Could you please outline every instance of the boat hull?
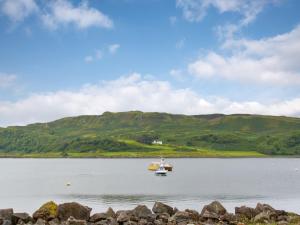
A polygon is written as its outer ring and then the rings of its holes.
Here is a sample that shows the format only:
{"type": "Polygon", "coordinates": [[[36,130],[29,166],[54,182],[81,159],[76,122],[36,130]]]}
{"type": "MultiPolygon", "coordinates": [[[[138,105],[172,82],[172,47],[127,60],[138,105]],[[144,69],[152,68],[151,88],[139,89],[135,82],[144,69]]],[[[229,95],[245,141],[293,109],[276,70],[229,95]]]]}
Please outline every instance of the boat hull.
{"type": "MultiPolygon", "coordinates": [[[[153,163],[148,166],[148,170],[153,171],[155,171],[159,169],[160,165],[159,163],[153,163]]],[[[172,171],[173,168],[172,165],[171,165],[167,164],[169,165],[164,165],[164,169],[168,171],[172,171]]]]}

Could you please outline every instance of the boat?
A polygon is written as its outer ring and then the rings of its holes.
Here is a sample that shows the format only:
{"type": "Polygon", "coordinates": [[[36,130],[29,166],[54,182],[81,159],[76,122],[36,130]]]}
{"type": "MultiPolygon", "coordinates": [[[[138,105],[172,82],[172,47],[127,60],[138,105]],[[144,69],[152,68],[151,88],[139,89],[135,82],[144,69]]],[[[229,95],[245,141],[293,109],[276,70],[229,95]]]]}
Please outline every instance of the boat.
{"type": "Polygon", "coordinates": [[[155,171],[155,175],[160,176],[166,176],[168,171],[165,169],[163,164],[161,163],[158,169],[155,171]]]}
{"type": "Polygon", "coordinates": [[[173,167],[171,164],[167,163],[165,163],[165,161],[162,157],[160,162],[153,162],[148,166],[148,170],[153,171],[154,171],[158,170],[161,164],[163,164],[164,169],[168,171],[172,171],[173,167]]]}

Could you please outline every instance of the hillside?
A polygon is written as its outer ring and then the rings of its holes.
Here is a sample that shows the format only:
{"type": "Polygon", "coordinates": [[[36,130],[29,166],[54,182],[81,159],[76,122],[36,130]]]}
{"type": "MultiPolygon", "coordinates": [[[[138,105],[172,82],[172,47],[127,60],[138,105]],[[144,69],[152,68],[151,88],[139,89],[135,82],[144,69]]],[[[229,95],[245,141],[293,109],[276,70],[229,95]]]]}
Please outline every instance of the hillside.
{"type": "Polygon", "coordinates": [[[72,156],[76,157],[85,156],[93,157],[100,156],[110,157],[119,156],[157,156],[161,155],[168,156],[188,156],[192,157],[211,156],[262,156],[262,154],[271,155],[300,155],[300,118],[253,115],[229,115],[217,114],[188,116],[163,113],[145,113],[137,111],[114,113],[107,112],[101,115],[72,117],[64,118],[53,122],[32,124],[27,126],[17,126],[0,129],[0,156],[34,156],[38,155],[49,156],[72,156]],[[154,145],[150,143],[157,139],[163,141],[163,145],[154,145]]]}

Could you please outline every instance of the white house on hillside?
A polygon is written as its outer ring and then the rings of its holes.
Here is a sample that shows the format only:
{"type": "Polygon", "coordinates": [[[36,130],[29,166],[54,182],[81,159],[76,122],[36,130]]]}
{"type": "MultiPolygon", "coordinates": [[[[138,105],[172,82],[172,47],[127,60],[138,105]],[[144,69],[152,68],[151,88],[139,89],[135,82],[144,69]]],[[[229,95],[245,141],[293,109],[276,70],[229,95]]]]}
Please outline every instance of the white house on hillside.
{"type": "Polygon", "coordinates": [[[157,144],[162,145],[163,143],[163,142],[159,140],[155,140],[151,143],[153,144],[157,144]]]}

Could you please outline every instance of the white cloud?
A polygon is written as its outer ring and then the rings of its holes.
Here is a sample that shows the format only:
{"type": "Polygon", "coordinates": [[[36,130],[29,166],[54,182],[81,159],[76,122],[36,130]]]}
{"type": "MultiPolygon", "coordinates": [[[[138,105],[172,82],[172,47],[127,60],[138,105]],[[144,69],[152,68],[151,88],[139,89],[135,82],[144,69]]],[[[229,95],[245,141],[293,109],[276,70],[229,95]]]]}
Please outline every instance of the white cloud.
{"type": "Polygon", "coordinates": [[[233,40],[227,40],[222,47],[225,52],[224,54],[213,52],[211,52],[195,61],[189,64],[188,69],[189,72],[199,78],[216,77],[232,80],[238,80],[246,82],[252,82],[268,84],[285,85],[300,85],[300,66],[299,62],[300,54],[300,25],[290,32],[272,37],[258,40],[249,40],[245,39],[233,40]]]}
{"type": "Polygon", "coordinates": [[[176,0],[176,6],[183,9],[183,15],[185,19],[191,22],[198,22],[202,20],[205,16],[210,7],[216,8],[220,13],[231,12],[237,12],[243,16],[242,22],[246,24],[254,20],[256,16],[262,9],[266,4],[271,3],[278,2],[278,0],[176,0]]]}
{"type": "Polygon", "coordinates": [[[38,7],[35,1],[36,0],[2,0],[0,3],[1,12],[12,20],[12,21],[17,22],[24,20],[24,18],[25,18],[31,14],[38,11],[38,7]]]}
{"type": "Polygon", "coordinates": [[[218,35],[222,38],[226,38],[231,36],[237,31],[255,20],[257,16],[263,9],[267,4],[275,4],[281,0],[176,0],[176,7],[183,9],[183,17],[187,20],[191,22],[198,22],[202,20],[206,15],[208,10],[212,7],[217,9],[221,13],[232,12],[240,14],[242,18],[237,24],[228,23],[224,25],[217,27],[217,31],[218,35]]]}
{"type": "Polygon", "coordinates": [[[4,89],[9,88],[13,86],[14,86],[15,82],[16,82],[17,76],[13,74],[8,74],[0,73],[0,89],[4,89]]]}
{"type": "Polygon", "coordinates": [[[115,54],[118,50],[120,47],[120,45],[118,44],[111,44],[113,45],[109,45],[108,48],[110,54],[115,54]]]}
{"type": "Polygon", "coordinates": [[[44,14],[42,16],[43,23],[50,29],[56,29],[60,25],[67,25],[71,24],[75,26],[80,29],[82,29],[94,26],[98,27],[111,28],[113,27],[113,21],[109,17],[98,10],[94,8],[88,6],[88,1],[83,1],[76,7],[70,2],[66,0],[54,0],[49,3],[49,10],[44,14]]]}
{"type": "Polygon", "coordinates": [[[103,55],[102,51],[100,50],[95,50],[95,51],[94,55],[89,55],[84,58],[84,61],[87,63],[93,62],[93,61],[102,59],[103,55]]]}
{"type": "Polygon", "coordinates": [[[277,102],[268,103],[250,102],[238,102],[220,98],[204,98],[192,90],[172,87],[170,83],[166,81],[148,80],[144,78],[139,74],[134,73],[128,76],[122,77],[116,80],[108,81],[104,81],[96,85],[86,85],[77,91],[61,91],[46,93],[40,93],[34,94],[24,99],[13,102],[13,101],[0,102],[0,126],[15,125],[19,125],[37,122],[44,122],[68,116],[96,114],[100,114],[106,111],[120,111],[139,110],[153,112],[153,111],[174,113],[195,114],[220,113],[250,113],[280,115],[287,115],[300,116],[300,98],[277,102]]]}

